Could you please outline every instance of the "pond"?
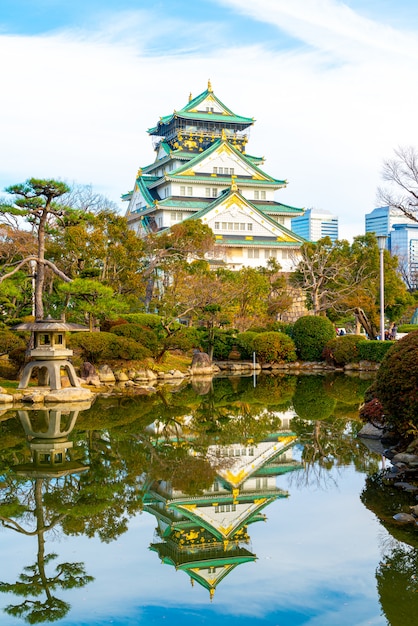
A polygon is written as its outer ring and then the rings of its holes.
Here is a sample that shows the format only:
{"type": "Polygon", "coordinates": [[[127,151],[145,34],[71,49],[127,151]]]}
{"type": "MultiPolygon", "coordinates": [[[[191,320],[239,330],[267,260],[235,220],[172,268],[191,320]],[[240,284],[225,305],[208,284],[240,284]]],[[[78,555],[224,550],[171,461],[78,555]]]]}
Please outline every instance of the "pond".
{"type": "Polygon", "coordinates": [[[159,624],[253,626],[355,626],[369,625],[414,626],[418,612],[417,532],[391,523],[393,512],[408,506],[405,496],[391,493],[383,481],[387,460],[355,436],[362,426],[357,413],[370,380],[338,374],[319,376],[267,376],[196,381],[147,396],[114,396],[97,398],[91,408],[81,405],[16,410],[0,413],[0,552],[0,625],[50,623],[68,626],[159,624]]]}

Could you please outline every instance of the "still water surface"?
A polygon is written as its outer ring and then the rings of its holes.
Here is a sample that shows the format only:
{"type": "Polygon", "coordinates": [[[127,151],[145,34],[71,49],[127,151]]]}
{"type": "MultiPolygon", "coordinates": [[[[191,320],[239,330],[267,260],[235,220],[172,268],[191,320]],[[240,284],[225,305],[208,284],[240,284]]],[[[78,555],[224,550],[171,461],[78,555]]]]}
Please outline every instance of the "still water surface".
{"type": "Polygon", "coordinates": [[[70,415],[66,409],[12,411],[1,415],[0,566],[0,625],[54,622],[63,626],[162,624],[202,624],[308,626],[416,625],[418,601],[416,538],[409,532],[386,523],[391,516],[384,509],[389,496],[381,487],[382,459],[354,437],[360,428],[357,410],[369,381],[333,375],[257,379],[221,379],[138,398],[98,398],[91,408],[75,407],[70,415]]]}

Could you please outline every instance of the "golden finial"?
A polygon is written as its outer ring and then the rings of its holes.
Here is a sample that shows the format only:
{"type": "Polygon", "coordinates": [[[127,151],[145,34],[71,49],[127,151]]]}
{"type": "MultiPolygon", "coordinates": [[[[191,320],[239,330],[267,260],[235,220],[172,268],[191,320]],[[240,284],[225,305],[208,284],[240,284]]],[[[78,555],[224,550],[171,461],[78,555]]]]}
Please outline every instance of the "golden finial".
{"type": "Polygon", "coordinates": [[[209,92],[212,92],[213,91],[210,79],[208,81],[208,86],[207,88],[209,92]]]}
{"type": "MultiPolygon", "coordinates": [[[[236,176],[232,175],[234,176],[231,176],[231,190],[234,191],[238,191],[238,188],[236,182],[236,176]]],[[[235,491],[239,493],[239,490],[233,490],[235,491]]],[[[234,498],[236,497],[234,494],[234,498]]]]}
{"type": "Polygon", "coordinates": [[[136,178],[140,178],[142,175],[142,168],[139,168],[137,172],[136,178]]]}
{"type": "Polygon", "coordinates": [[[193,98],[192,99],[192,94],[190,91],[189,96],[189,103],[193,98]]]}
{"type": "Polygon", "coordinates": [[[210,590],[210,601],[212,601],[214,596],[215,590],[216,589],[212,588],[210,590]]]}
{"type": "Polygon", "coordinates": [[[227,139],[227,137],[225,129],[222,129],[221,136],[222,141],[226,141],[227,139]]]}

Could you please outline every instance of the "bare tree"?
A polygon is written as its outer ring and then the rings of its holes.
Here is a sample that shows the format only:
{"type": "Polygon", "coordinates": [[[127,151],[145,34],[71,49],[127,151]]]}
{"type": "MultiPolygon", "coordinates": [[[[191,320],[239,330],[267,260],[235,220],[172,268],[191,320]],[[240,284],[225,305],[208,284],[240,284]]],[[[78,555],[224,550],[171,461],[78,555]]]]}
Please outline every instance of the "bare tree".
{"type": "Polygon", "coordinates": [[[390,185],[378,189],[377,197],[379,203],[398,210],[411,220],[418,222],[418,152],[413,146],[401,147],[394,150],[395,158],[384,161],[382,173],[382,178],[390,185]]]}

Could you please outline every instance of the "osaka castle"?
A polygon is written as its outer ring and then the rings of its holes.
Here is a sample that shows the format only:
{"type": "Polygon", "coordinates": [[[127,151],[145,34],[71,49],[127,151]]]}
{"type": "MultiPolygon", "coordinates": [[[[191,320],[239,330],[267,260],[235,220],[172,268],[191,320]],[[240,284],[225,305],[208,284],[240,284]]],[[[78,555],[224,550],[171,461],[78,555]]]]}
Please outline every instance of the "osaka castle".
{"type": "Polygon", "coordinates": [[[298,250],[304,239],[291,231],[291,219],[303,215],[304,210],[275,201],[275,192],[287,186],[287,181],[274,178],[263,171],[264,158],[246,153],[249,129],[254,123],[254,119],[235,114],[216,96],[209,80],[207,89],[195,98],[190,94],[187,104],[182,108],[160,118],[157,125],[147,130],[153,139],[156,160],[138,170],[133,190],[121,198],[129,203],[126,214],[129,226],[142,236],[167,229],[184,220],[199,220],[212,229],[215,237],[214,249],[207,256],[212,263],[238,270],[242,267],[266,265],[269,259],[275,258],[285,272],[293,270],[298,260],[298,250]]]}

